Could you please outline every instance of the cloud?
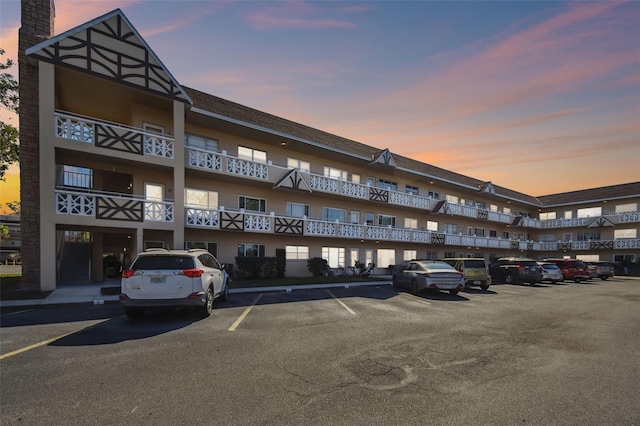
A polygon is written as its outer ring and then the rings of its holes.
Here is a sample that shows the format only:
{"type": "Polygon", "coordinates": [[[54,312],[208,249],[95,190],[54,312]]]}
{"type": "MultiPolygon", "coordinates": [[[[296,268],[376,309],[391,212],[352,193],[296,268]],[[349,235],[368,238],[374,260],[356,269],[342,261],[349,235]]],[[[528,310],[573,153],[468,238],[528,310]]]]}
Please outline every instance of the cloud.
{"type": "Polygon", "coordinates": [[[248,20],[253,27],[258,30],[306,29],[347,28],[355,28],[355,23],[345,20],[321,16],[327,13],[324,10],[309,3],[294,1],[285,1],[283,2],[269,3],[257,11],[252,12],[248,16],[248,20]]]}

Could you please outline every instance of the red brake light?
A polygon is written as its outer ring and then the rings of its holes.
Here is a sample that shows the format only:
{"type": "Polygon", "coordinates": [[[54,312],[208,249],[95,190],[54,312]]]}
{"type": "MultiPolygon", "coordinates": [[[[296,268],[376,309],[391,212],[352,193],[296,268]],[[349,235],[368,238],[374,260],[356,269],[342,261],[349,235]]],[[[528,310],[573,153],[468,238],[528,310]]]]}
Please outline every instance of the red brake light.
{"type": "Polygon", "coordinates": [[[127,278],[132,277],[135,273],[135,271],[131,269],[126,269],[122,271],[122,278],[127,278]]]}
{"type": "Polygon", "coordinates": [[[182,271],[182,274],[188,277],[193,278],[201,277],[204,272],[203,270],[195,268],[191,269],[187,269],[182,271]]]}

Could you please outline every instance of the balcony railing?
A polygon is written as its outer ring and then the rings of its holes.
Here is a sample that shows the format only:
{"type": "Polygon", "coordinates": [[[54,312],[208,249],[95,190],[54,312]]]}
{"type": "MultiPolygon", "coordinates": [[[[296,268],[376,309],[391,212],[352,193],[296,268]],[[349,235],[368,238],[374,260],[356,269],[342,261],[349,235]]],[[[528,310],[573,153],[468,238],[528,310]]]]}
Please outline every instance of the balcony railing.
{"type": "Polygon", "coordinates": [[[174,206],[173,202],[157,201],[151,201],[131,196],[87,190],[83,191],[58,188],[55,192],[56,208],[56,214],[61,215],[93,217],[97,219],[108,220],[117,220],[133,222],[174,222],[174,206]]]}
{"type": "Polygon", "coordinates": [[[242,210],[229,210],[222,207],[217,210],[188,207],[185,210],[185,226],[214,229],[296,235],[305,236],[331,237],[361,240],[388,241],[483,248],[506,249],[521,251],[544,251],[617,249],[640,248],[640,239],[626,240],[559,242],[536,242],[457,234],[387,226],[381,226],[321,220],[305,217],[301,218],[277,215],[273,213],[250,212],[242,210]]]}
{"type": "Polygon", "coordinates": [[[142,129],[94,119],[77,115],[56,111],[55,116],[55,137],[90,144],[100,147],[133,154],[174,159],[174,137],[147,132],[142,129]]]}

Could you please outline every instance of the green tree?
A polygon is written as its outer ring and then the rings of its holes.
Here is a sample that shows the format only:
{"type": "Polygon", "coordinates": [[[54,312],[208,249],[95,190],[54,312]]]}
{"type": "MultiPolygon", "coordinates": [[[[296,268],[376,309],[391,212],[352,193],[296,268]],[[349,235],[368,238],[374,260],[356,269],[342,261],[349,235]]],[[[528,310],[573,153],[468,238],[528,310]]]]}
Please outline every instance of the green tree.
{"type": "MultiPolygon", "coordinates": [[[[19,143],[18,145],[19,134],[18,129],[10,124],[0,121],[0,180],[4,180],[5,172],[12,163],[19,161],[19,143]]],[[[4,71],[11,68],[14,64],[12,60],[8,59],[5,63],[0,62],[0,102],[2,106],[10,111],[17,113],[19,108],[18,83],[13,75],[4,71]]],[[[6,52],[0,48],[0,56],[6,52]]]]}

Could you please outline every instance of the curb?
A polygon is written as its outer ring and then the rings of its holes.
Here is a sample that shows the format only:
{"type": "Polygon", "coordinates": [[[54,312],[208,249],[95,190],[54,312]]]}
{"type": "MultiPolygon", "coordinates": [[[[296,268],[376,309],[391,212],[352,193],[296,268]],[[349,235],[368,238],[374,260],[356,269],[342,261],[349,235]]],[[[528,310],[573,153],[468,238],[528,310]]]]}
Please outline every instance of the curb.
{"type": "MultiPolygon", "coordinates": [[[[0,309],[15,308],[44,308],[74,305],[99,305],[119,303],[119,295],[112,296],[80,297],[76,298],[52,299],[39,299],[17,300],[0,301],[0,309]]],[[[260,287],[249,287],[230,289],[229,294],[236,294],[286,292],[287,293],[300,290],[319,289],[342,288],[382,285],[391,285],[391,281],[383,281],[321,284],[311,284],[282,286],[260,287]]]]}

